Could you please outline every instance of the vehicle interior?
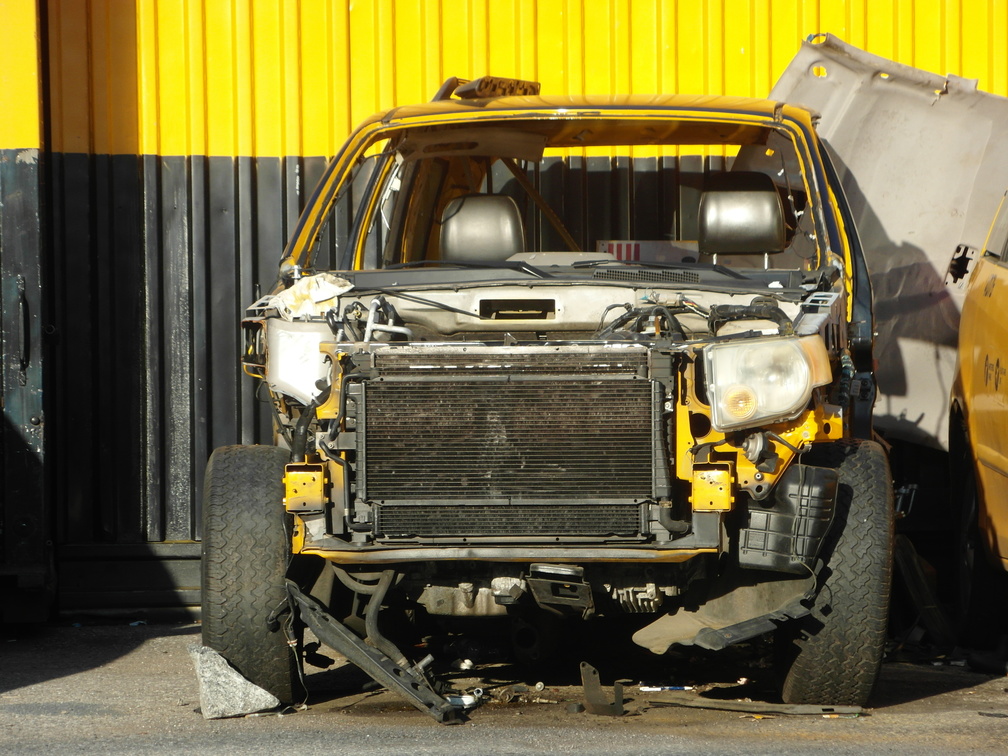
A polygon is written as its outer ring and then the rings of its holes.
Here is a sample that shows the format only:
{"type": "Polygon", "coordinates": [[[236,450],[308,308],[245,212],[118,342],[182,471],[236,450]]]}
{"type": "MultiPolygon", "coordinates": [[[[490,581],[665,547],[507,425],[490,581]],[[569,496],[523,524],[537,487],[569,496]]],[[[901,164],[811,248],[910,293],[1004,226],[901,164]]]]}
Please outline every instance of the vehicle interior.
{"type": "Polygon", "coordinates": [[[720,266],[729,268],[810,271],[822,265],[816,207],[810,201],[802,162],[787,129],[713,122],[596,120],[574,119],[566,121],[526,121],[404,130],[375,142],[333,199],[316,241],[314,269],[357,270],[436,267],[589,266],[611,262],[655,267],[720,266]]]}

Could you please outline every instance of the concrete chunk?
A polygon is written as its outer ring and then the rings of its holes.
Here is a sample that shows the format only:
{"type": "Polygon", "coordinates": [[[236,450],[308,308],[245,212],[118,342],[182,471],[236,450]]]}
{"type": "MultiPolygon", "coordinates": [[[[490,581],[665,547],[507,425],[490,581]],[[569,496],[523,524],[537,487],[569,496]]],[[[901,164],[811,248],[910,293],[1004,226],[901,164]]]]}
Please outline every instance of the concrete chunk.
{"type": "Polygon", "coordinates": [[[280,701],[269,692],[249,681],[230,665],[226,659],[214,650],[198,644],[191,644],[188,649],[194,663],[199,684],[200,705],[203,716],[207,719],[212,719],[242,716],[275,708],[280,705],[280,701]]]}

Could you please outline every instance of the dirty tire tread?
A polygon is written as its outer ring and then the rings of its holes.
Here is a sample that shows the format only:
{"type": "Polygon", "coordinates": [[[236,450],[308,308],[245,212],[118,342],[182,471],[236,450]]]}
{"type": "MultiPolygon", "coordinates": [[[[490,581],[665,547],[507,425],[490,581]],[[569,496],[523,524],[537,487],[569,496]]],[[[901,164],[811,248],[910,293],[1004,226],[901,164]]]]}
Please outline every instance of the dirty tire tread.
{"type": "Polygon", "coordinates": [[[210,458],[204,478],[202,552],[202,643],[223,655],[246,678],[273,694],[283,703],[293,703],[302,696],[296,660],[282,631],[270,632],[266,619],[286,598],[284,578],[289,552],[287,517],[282,507],[284,466],[289,460],[289,451],[270,446],[233,446],[217,448],[210,458]]]}
{"type": "Polygon", "coordinates": [[[879,444],[870,441],[852,440],[829,444],[807,456],[804,462],[836,468],[840,474],[834,525],[820,555],[826,564],[819,574],[820,590],[810,616],[791,624],[782,689],[783,702],[794,704],[866,705],[880,668],[885,645],[893,561],[893,496],[887,457],[879,444]]]}

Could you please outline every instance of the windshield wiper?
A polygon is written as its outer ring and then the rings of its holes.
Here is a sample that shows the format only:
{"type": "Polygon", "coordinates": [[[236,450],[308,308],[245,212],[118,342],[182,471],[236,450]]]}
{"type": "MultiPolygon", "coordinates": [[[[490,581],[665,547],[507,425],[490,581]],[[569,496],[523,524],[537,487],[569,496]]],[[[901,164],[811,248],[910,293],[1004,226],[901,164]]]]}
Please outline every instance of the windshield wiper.
{"type": "Polygon", "coordinates": [[[541,278],[552,278],[556,277],[524,261],[503,261],[499,263],[491,264],[461,261],[441,260],[424,260],[401,263],[396,263],[385,266],[385,270],[427,267],[454,267],[466,269],[511,270],[521,272],[541,278]]]}
{"type": "Polygon", "coordinates": [[[365,290],[375,292],[388,297],[399,298],[416,303],[425,305],[445,311],[472,317],[479,320],[489,320],[490,318],[477,313],[452,306],[442,302],[397,290],[377,287],[370,287],[365,290]]]}

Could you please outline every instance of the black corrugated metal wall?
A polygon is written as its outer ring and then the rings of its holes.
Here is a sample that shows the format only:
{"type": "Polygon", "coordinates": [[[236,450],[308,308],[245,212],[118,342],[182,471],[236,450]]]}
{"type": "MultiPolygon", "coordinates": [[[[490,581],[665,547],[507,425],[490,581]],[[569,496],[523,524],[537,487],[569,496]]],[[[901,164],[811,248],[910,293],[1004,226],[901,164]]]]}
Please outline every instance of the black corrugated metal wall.
{"type": "Polygon", "coordinates": [[[53,590],[51,515],[43,468],[47,417],[43,410],[43,332],[42,265],[44,242],[44,155],[41,150],[40,55],[35,43],[39,23],[34,5],[4,9],[5,39],[0,60],[0,177],[0,367],[0,404],[3,413],[0,428],[0,621],[43,620],[51,605],[53,590]]]}
{"type": "Polygon", "coordinates": [[[62,461],[55,473],[60,601],[63,610],[198,603],[199,501],[205,460],[217,445],[269,441],[268,425],[250,382],[240,373],[239,319],[257,289],[272,286],[283,241],[301,203],[299,187],[314,185],[325,160],[301,160],[53,154],[49,192],[53,229],[51,379],[47,387],[57,421],[49,427],[51,455],[62,461]],[[277,212],[288,195],[294,199],[291,213],[277,212]]]}

